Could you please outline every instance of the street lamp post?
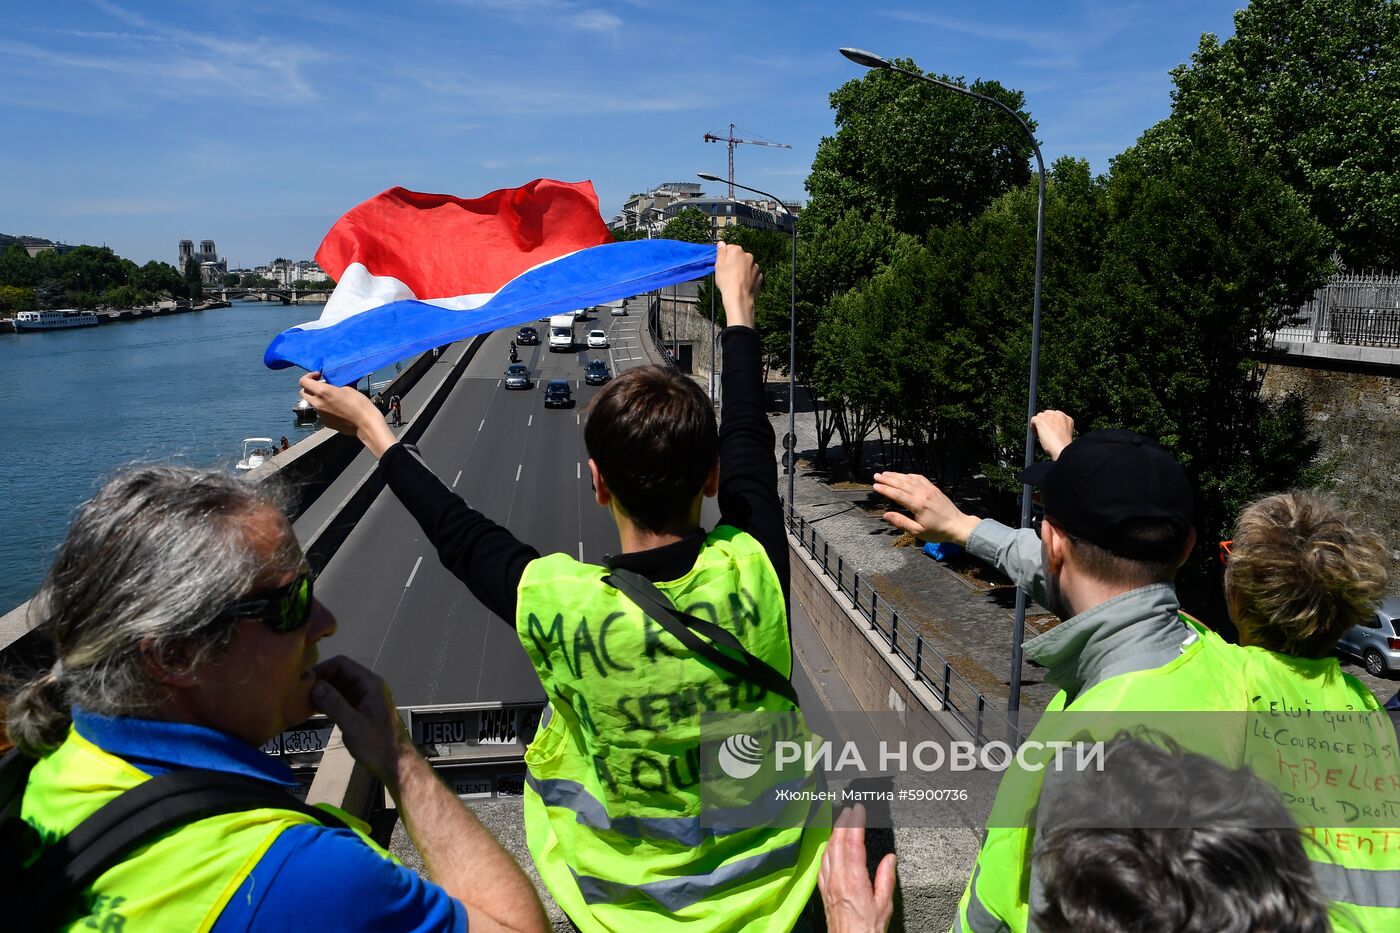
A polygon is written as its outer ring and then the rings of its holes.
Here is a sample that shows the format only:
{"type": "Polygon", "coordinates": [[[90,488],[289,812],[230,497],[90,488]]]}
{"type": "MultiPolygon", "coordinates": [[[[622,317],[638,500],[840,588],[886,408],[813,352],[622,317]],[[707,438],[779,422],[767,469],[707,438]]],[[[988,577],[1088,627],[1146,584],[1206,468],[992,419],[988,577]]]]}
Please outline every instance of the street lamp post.
{"type": "MultiPolygon", "coordinates": [[[[788,436],[795,439],[795,280],[797,237],[797,226],[796,217],[783,201],[773,194],[728,180],[709,173],[696,173],[703,180],[730,184],[734,187],[760,195],[777,203],[789,217],[791,222],[790,340],[789,353],[789,417],[788,436]]],[[[793,517],[794,492],[796,461],[795,446],[791,448],[785,443],[784,447],[787,461],[787,517],[790,525],[793,517]]]]}
{"type": "MultiPolygon", "coordinates": [[[[1029,387],[1024,464],[1028,468],[1034,461],[1034,430],[1031,422],[1037,410],[1038,377],[1040,333],[1044,219],[1046,180],[1042,154],[1032,131],[1016,111],[1001,101],[942,80],[901,68],[873,53],[853,48],[841,48],[840,53],[850,60],[867,68],[890,70],[992,104],[1009,114],[1025,134],[1033,149],[1038,171],[1038,194],[1029,387]]],[[[1026,593],[1017,587],[1008,705],[1014,723],[1020,705],[1022,654],[1026,608],[1026,593]]],[[[1030,527],[1032,493],[1029,485],[1023,484],[1021,496],[1021,528],[1030,527]]]]}

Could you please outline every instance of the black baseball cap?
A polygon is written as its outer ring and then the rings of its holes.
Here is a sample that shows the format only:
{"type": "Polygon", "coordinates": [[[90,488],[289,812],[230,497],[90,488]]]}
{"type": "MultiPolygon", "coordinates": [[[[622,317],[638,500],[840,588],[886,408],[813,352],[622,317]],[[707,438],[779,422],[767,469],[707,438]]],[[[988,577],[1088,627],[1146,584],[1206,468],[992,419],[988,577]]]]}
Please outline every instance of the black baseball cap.
{"type": "Polygon", "coordinates": [[[1193,526],[1194,495],[1182,465],[1152,438],[1126,430],[1113,429],[1088,432],[1064,447],[1057,460],[1037,462],[1022,472],[1022,482],[1039,488],[1046,517],[1061,530],[1099,546],[1117,556],[1140,561],[1165,561],[1178,557],[1193,526]],[[1174,533],[1161,540],[1148,540],[1139,530],[1148,525],[1168,526],[1174,533]]]}

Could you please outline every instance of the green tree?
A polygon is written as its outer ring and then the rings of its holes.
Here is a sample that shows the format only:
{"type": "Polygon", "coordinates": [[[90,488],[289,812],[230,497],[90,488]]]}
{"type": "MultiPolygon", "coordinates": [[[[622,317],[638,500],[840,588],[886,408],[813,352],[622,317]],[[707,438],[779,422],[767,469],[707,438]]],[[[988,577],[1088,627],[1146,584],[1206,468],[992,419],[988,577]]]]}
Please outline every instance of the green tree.
{"type": "Polygon", "coordinates": [[[202,296],[202,281],[200,263],[193,258],[186,260],[183,277],[184,286],[186,295],[193,301],[199,300],[202,296]]]}
{"type": "Polygon", "coordinates": [[[1217,110],[1258,156],[1268,156],[1313,213],[1334,236],[1345,261],[1352,266],[1400,266],[1400,162],[1396,156],[1400,130],[1400,4],[1392,0],[1253,0],[1235,15],[1235,35],[1222,43],[1213,35],[1204,35],[1190,63],[1174,70],[1174,113],[1189,117],[1210,110],[1217,110]]]}
{"type": "MultiPolygon", "coordinates": [[[[1030,142],[1008,116],[984,102],[895,73],[877,69],[844,84],[829,96],[837,127],[835,135],[821,139],[806,183],[811,199],[803,215],[819,226],[832,226],[847,212],[882,221],[899,232],[921,237],[930,229],[975,217],[997,196],[1029,179],[1030,142]]],[[[969,88],[1021,111],[1024,96],[993,81],[975,81],[969,88]]],[[[899,60],[899,66],[918,72],[913,61],[899,60]]],[[[941,75],[943,80],[967,87],[961,79],[941,75]]],[[[1029,114],[1020,112],[1034,130],[1029,114]]]]}
{"type": "MultiPolygon", "coordinates": [[[[1083,270],[1057,298],[1047,289],[1041,407],[1061,407],[1073,412],[1082,430],[1110,426],[1131,428],[1158,438],[1182,460],[1197,492],[1198,527],[1208,542],[1225,533],[1242,505],[1261,493],[1313,481],[1317,444],[1308,434],[1297,400],[1271,403],[1260,396],[1271,335],[1285,315],[1327,278],[1330,238],[1267,158],[1261,158],[1218,114],[1208,111],[1190,117],[1174,116],[1147,131],[1135,146],[1114,160],[1104,193],[1104,211],[1102,241],[1097,269],[1083,270]]],[[[1201,549],[1184,582],[1197,596],[1218,590],[1218,570],[1209,547],[1201,549]]],[[[1014,464],[1009,439],[1023,436],[1024,401],[996,408],[1004,459],[1014,464]]]]}
{"type": "Polygon", "coordinates": [[[689,207],[680,211],[663,227],[662,238],[694,243],[712,243],[710,217],[696,207],[689,207]]]}
{"type": "Polygon", "coordinates": [[[6,285],[0,285],[0,311],[5,312],[6,316],[12,317],[15,312],[37,310],[38,303],[33,289],[18,286],[6,285]]]}
{"type": "Polygon", "coordinates": [[[640,228],[631,230],[619,229],[615,229],[611,230],[614,242],[622,242],[647,238],[647,234],[645,230],[640,228]]]}
{"type": "Polygon", "coordinates": [[[12,244],[0,254],[0,285],[23,287],[32,287],[40,283],[37,266],[23,247],[18,244],[12,244]]]}
{"type": "Polygon", "coordinates": [[[133,284],[142,291],[154,294],[164,294],[172,297],[186,292],[184,282],[180,272],[173,266],[167,263],[151,260],[139,268],[134,275],[133,284]]]}

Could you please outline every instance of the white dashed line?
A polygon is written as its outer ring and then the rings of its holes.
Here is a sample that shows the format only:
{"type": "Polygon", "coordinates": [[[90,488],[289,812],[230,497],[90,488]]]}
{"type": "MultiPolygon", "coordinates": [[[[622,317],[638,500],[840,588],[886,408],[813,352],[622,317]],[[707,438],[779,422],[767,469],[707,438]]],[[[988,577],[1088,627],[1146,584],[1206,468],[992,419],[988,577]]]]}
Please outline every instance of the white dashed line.
{"type": "Polygon", "coordinates": [[[527,422],[527,427],[532,426],[533,420],[533,415],[531,414],[528,419],[527,422]]]}
{"type": "Polygon", "coordinates": [[[515,479],[518,484],[520,477],[523,466],[523,464],[517,466],[517,473],[515,479]]]}
{"type": "Polygon", "coordinates": [[[579,551],[579,561],[583,563],[583,543],[578,541],[579,551]]]}
{"type": "Polygon", "coordinates": [[[484,420],[483,418],[479,425],[478,432],[480,432],[484,426],[484,420]]]}
{"type": "Polygon", "coordinates": [[[417,559],[405,584],[405,589],[409,588],[411,585],[422,561],[422,556],[420,555],[417,559]]]}
{"type": "Polygon", "coordinates": [[[581,463],[576,463],[576,479],[581,479],[581,463]]]}
{"type": "Polygon", "coordinates": [[[452,488],[456,488],[457,484],[460,479],[462,474],[462,470],[459,470],[452,484],[452,488]]]}

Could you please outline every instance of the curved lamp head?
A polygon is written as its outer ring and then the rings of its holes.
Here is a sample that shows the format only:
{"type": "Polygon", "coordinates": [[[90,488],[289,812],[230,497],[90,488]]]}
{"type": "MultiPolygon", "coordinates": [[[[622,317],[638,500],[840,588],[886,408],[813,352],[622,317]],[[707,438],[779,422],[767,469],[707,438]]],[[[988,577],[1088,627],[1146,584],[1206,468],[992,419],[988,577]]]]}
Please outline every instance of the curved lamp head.
{"type": "Polygon", "coordinates": [[[860,49],[843,47],[839,50],[842,55],[852,61],[867,68],[882,69],[887,69],[892,67],[890,62],[870,52],[860,49]]]}
{"type": "Polygon", "coordinates": [[[720,183],[722,183],[726,180],[719,176],[711,173],[706,173],[700,172],[696,175],[703,180],[720,183]]]}

